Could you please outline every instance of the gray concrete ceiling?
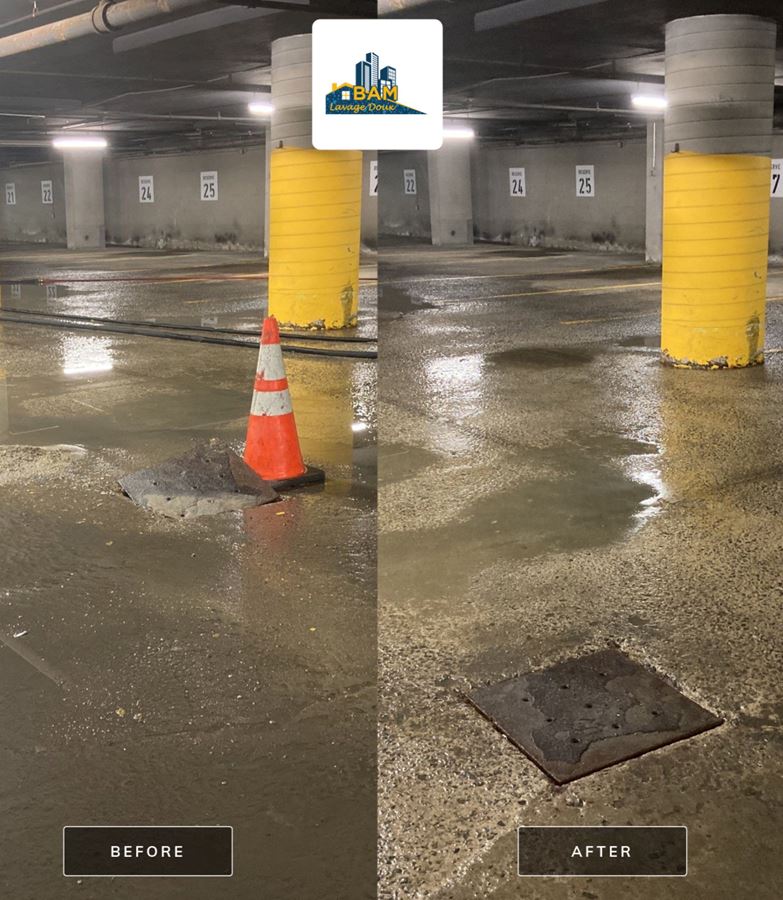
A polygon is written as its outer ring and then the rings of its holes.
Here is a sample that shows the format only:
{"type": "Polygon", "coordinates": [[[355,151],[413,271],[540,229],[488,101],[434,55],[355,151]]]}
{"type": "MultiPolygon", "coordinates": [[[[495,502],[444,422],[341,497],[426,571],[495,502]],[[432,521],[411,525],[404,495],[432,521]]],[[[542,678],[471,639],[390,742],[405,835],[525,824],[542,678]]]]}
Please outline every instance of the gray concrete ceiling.
{"type": "MultiPolygon", "coordinates": [[[[646,120],[632,110],[630,97],[641,89],[662,92],[664,77],[664,27],[668,20],[693,15],[740,12],[765,16],[783,25],[783,5],[777,0],[743,0],[742,4],[720,0],[474,0],[435,0],[423,3],[416,0],[395,0],[400,15],[439,18],[444,22],[445,58],[445,106],[448,114],[476,119],[475,127],[490,139],[535,141],[611,138],[642,134],[646,120]],[[592,107],[628,110],[617,114],[587,110],[592,107]],[[583,109],[552,109],[557,106],[583,109]]],[[[778,49],[778,82],[783,86],[783,36],[778,49]]],[[[783,92],[778,111],[783,115],[783,92]]]]}
{"type": "MultiPolygon", "coordinates": [[[[270,43],[275,37],[307,31],[315,17],[338,13],[345,15],[346,4],[324,0],[280,0],[276,3],[237,2],[205,2],[180,14],[158,17],[112,35],[94,35],[0,60],[0,163],[21,162],[48,157],[48,147],[12,147],[13,142],[47,142],[47,135],[58,130],[107,132],[117,151],[157,151],[254,143],[263,140],[265,121],[248,116],[247,103],[269,92],[270,43]]],[[[0,37],[92,10],[97,0],[37,0],[37,16],[30,18],[34,0],[4,0],[0,5],[0,37]]],[[[355,0],[347,6],[355,12],[375,8],[370,0],[355,0]]]]}
{"type": "MultiPolygon", "coordinates": [[[[0,60],[0,163],[47,158],[46,135],[64,128],[72,131],[105,130],[118,151],[161,151],[255,143],[263,140],[264,120],[248,120],[247,102],[269,91],[270,42],[276,37],[308,30],[312,21],[322,15],[370,15],[376,6],[371,0],[241,0],[237,3],[208,0],[180,14],[159,17],[113,35],[96,35],[0,60]],[[13,143],[38,141],[42,147],[8,146],[13,143]]],[[[668,20],[686,15],[737,11],[735,3],[717,0],[432,0],[391,0],[402,15],[441,18],[445,31],[445,97],[447,114],[474,119],[487,139],[518,141],[618,138],[642,134],[646,120],[631,112],[630,96],[643,85],[661,89],[663,78],[663,29],[668,20]]],[[[0,5],[0,37],[90,10],[96,0],[37,0],[37,15],[32,19],[33,0],[4,0],[0,5]]],[[[743,0],[742,12],[764,15],[783,23],[783,6],[776,0],[743,0]]],[[[783,86],[783,45],[778,52],[780,82],[783,86]]]]}

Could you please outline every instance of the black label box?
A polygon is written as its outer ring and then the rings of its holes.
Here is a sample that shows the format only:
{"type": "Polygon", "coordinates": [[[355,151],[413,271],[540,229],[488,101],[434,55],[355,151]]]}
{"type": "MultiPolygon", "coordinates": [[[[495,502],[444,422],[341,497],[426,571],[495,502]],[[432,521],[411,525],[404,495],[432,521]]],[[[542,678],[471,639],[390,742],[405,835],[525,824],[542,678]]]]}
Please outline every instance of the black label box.
{"type": "Polygon", "coordinates": [[[230,877],[233,873],[233,829],[229,826],[66,826],[63,830],[63,875],[67,877],[230,877]]]}
{"type": "Polygon", "coordinates": [[[523,876],[600,876],[645,877],[666,876],[683,877],[687,875],[687,828],[683,826],[524,826],[518,828],[518,875],[523,876]]]}

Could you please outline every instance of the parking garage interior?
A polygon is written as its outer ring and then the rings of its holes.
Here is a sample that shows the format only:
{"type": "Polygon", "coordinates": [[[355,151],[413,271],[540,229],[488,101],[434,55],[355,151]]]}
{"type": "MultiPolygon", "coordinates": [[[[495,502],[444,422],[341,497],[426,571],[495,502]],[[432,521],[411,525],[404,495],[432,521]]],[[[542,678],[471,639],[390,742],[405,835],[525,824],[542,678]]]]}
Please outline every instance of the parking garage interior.
{"type": "Polygon", "coordinates": [[[118,486],[123,476],[215,442],[242,453],[268,291],[271,46],[275,40],[308,31],[315,17],[335,13],[322,3],[317,14],[290,4],[163,3],[156,14],[109,34],[93,33],[23,51],[8,40],[92,11],[95,2],[8,1],[0,14],[0,496],[3,541],[0,729],[2,733],[4,897],[140,897],[138,880],[62,879],[61,841],[63,824],[229,824],[234,828],[235,873],[228,888],[210,879],[141,879],[145,897],[259,896],[315,898],[326,896],[370,896],[375,878],[375,234],[375,200],[368,188],[370,153],[364,159],[358,325],[323,337],[292,326],[283,338],[284,357],[304,458],[326,472],[326,484],[287,493],[276,503],[208,517],[165,517],[135,506],[118,486]],[[84,136],[104,142],[104,149],[56,149],[52,140],[84,136]]]}
{"type": "Polygon", "coordinates": [[[241,0],[6,0],[0,13],[0,798],[4,898],[294,898],[298,900],[562,900],[771,900],[780,896],[780,605],[783,337],[783,13],[772,0],[627,3],[620,0],[241,0]],[[372,17],[440,20],[444,36],[444,143],[438,150],[322,151],[312,148],[312,24],[317,18],[372,17]],[[520,826],[687,826],[687,877],[520,877],[520,826]],[[227,878],[105,878],[66,869],[66,826],[231,826],[233,867],[227,878]],[[522,683],[514,714],[536,725],[520,736],[483,698],[522,683]],[[704,715],[697,728],[659,701],[662,688],[704,715]],[[546,712],[534,685],[550,675],[546,712]]]}
{"type": "MultiPolygon", "coordinates": [[[[379,391],[381,406],[379,580],[380,712],[379,777],[381,894],[389,898],[686,898],[698,900],[777,896],[781,871],[775,848],[780,825],[779,584],[781,435],[783,198],[770,197],[764,365],[735,368],[661,365],[662,171],[666,153],[664,111],[634,105],[634,96],[668,98],[665,39],[666,23],[682,17],[742,12],[782,22],[777,4],[667,3],[408,3],[403,14],[443,20],[445,142],[441,150],[380,153],[379,314],[384,356],[379,391]],[[477,689],[607,647],[617,649],[658,673],[724,721],[717,729],[558,786],[466,699],[477,689]],[[688,878],[516,878],[518,825],[688,825],[688,878]],[[580,196],[580,168],[594,183],[580,196]]],[[[775,95],[770,157],[783,156],[781,97],[783,57],[779,42],[766,96],[775,95]]]]}

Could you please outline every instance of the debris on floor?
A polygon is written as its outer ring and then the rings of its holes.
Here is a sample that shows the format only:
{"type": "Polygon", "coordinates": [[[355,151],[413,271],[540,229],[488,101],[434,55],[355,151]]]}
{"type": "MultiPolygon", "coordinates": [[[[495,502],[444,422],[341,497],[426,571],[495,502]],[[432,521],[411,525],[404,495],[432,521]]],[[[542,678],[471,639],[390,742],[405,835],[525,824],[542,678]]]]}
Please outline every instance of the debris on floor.
{"type": "Polygon", "coordinates": [[[47,446],[11,445],[0,445],[0,485],[33,481],[43,478],[56,477],[65,473],[74,460],[84,457],[87,453],[86,448],[76,445],[59,444],[47,446]]]}
{"type": "Polygon", "coordinates": [[[262,505],[277,500],[279,496],[272,486],[253,472],[235,452],[226,446],[215,442],[207,446],[194,449],[183,455],[166,461],[155,467],[144,469],[123,477],[119,482],[124,493],[138,505],[171,518],[191,518],[262,505]]]}

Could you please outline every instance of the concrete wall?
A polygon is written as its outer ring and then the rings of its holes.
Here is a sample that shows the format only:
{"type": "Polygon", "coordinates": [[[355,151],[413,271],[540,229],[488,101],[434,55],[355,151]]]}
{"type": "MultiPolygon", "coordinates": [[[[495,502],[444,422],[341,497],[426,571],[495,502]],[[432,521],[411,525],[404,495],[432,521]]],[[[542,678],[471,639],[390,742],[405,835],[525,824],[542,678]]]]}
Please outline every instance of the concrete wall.
{"type": "MultiPolygon", "coordinates": [[[[483,240],[562,247],[644,250],[645,244],[646,188],[647,174],[645,141],[628,141],[620,145],[616,142],[494,148],[479,145],[474,148],[472,163],[473,209],[476,236],[483,240]],[[596,195],[592,198],[576,197],[575,165],[595,165],[596,195]],[[527,196],[510,197],[508,168],[525,167],[527,196]]],[[[379,234],[431,239],[427,158],[424,152],[388,152],[380,154],[380,177],[379,234]],[[403,190],[403,169],[416,169],[418,195],[406,196],[403,190]]],[[[783,196],[771,200],[770,252],[783,258],[783,196]]],[[[783,133],[773,136],[772,157],[783,160],[783,133]]]]}
{"type": "MultiPolygon", "coordinates": [[[[262,249],[264,244],[264,146],[243,149],[161,156],[114,158],[108,155],[104,162],[105,223],[108,242],[121,245],[180,249],[262,249]],[[218,201],[200,200],[200,175],[202,171],[218,171],[218,201]],[[154,176],[154,203],[140,203],[139,198],[139,176],[154,176]]],[[[0,241],[36,241],[64,244],[66,240],[62,160],[50,164],[17,168],[0,171],[0,241]],[[40,180],[54,180],[54,206],[42,206],[40,180]],[[5,205],[4,186],[6,182],[16,183],[17,205],[5,205]]],[[[367,153],[364,160],[364,181],[362,193],[362,243],[374,248],[377,241],[377,198],[369,196],[370,163],[373,154],[367,153]]]]}
{"type": "Polygon", "coordinates": [[[480,148],[473,156],[474,216],[477,236],[484,240],[559,247],[593,247],[643,249],[645,244],[645,193],[646,149],[644,141],[568,144],[530,147],[480,148]],[[575,169],[576,165],[594,165],[595,197],[577,197],[575,169]],[[509,167],[525,167],[526,197],[511,197],[509,189],[509,167]]]}
{"type": "MultiPolygon", "coordinates": [[[[494,148],[478,145],[474,150],[472,161],[473,215],[476,236],[482,240],[539,245],[579,247],[645,248],[645,145],[642,140],[620,145],[616,142],[606,143],[494,148]],[[591,198],[576,198],[575,168],[577,164],[595,165],[596,194],[591,198]],[[525,167],[527,194],[524,198],[509,196],[509,167],[525,167]]],[[[381,189],[379,234],[427,238],[431,236],[426,154],[419,152],[381,153],[381,189]],[[417,196],[405,196],[403,188],[403,170],[410,168],[417,171],[417,196]]]]}
{"type": "Polygon", "coordinates": [[[155,157],[107,158],[104,166],[107,240],[110,244],[180,249],[205,249],[218,248],[255,249],[263,246],[264,190],[264,146],[255,148],[155,157]],[[199,175],[203,171],[218,171],[218,200],[208,202],[201,200],[199,175]],[[139,176],[154,176],[154,203],[139,203],[139,176]]]}
{"type": "Polygon", "coordinates": [[[380,235],[409,236],[429,239],[431,235],[430,204],[428,176],[428,164],[426,152],[393,151],[379,153],[380,198],[379,196],[378,228],[380,235]],[[406,195],[404,191],[404,178],[403,174],[406,169],[416,170],[417,195],[406,195]]]}
{"type": "Polygon", "coordinates": [[[62,162],[26,166],[0,171],[0,239],[8,241],[66,244],[66,228],[64,174],[62,162]],[[53,205],[42,204],[41,181],[51,180],[53,184],[53,205]],[[16,206],[6,205],[5,186],[8,182],[16,185],[16,206]]]}

